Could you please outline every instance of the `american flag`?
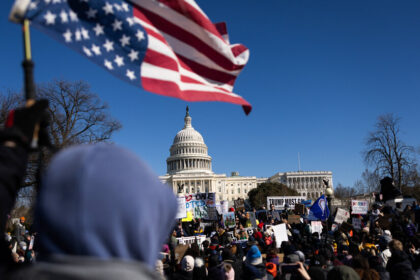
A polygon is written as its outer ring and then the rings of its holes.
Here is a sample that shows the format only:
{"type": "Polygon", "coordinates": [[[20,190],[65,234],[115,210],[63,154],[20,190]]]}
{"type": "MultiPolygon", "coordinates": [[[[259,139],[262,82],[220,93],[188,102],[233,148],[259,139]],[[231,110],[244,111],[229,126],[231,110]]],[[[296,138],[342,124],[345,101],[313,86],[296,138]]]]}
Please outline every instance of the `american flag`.
{"type": "Polygon", "coordinates": [[[192,0],[133,0],[129,2],[118,0],[32,0],[27,7],[25,17],[36,27],[105,68],[114,75],[134,85],[142,87],[146,90],[157,94],[179,98],[188,101],[221,101],[242,105],[247,115],[251,110],[251,105],[240,96],[232,92],[235,79],[248,61],[249,51],[245,46],[238,44],[230,44],[225,23],[213,24],[196,3],[192,0]]]}

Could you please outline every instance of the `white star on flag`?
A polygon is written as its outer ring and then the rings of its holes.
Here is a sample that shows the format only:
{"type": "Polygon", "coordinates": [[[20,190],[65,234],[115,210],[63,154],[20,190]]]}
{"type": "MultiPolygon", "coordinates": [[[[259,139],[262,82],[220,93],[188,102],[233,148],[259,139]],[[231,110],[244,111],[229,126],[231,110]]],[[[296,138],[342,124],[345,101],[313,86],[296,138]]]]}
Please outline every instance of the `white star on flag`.
{"type": "Polygon", "coordinates": [[[108,52],[114,50],[113,44],[114,44],[113,42],[108,40],[109,39],[106,39],[106,43],[104,44],[103,45],[103,46],[106,50],[108,52]]]}
{"type": "Polygon", "coordinates": [[[96,44],[92,44],[92,48],[91,46],[92,52],[96,55],[101,55],[100,47],[95,45],[96,44]]]}
{"type": "Polygon", "coordinates": [[[127,55],[129,56],[131,61],[137,60],[138,58],[138,56],[139,52],[132,49],[131,49],[130,53],[127,55]]]}
{"type": "Polygon", "coordinates": [[[61,22],[63,23],[67,23],[68,21],[68,16],[67,14],[63,9],[60,14],[61,22]]]}
{"type": "Polygon", "coordinates": [[[89,9],[86,13],[88,18],[96,18],[96,16],[97,10],[90,8],[89,9]]]}
{"type": "Polygon", "coordinates": [[[89,38],[88,30],[87,30],[84,28],[81,29],[81,34],[83,38],[83,39],[88,40],[89,38]]]}
{"type": "Polygon", "coordinates": [[[122,9],[120,5],[116,3],[114,3],[114,6],[117,11],[121,11],[122,9]]]}
{"type": "Polygon", "coordinates": [[[95,27],[93,29],[95,33],[96,36],[98,36],[102,34],[104,34],[104,27],[98,23],[97,23],[95,27]]]}
{"type": "Polygon", "coordinates": [[[92,53],[91,52],[87,47],[83,46],[83,50],[88,57],[92,56],[92,53]]]}
{"type": "Polygon", "coordinates": [[[77,22],[78,20],[77,14],[75,13],[71,10],[69,12],[70,20],[73,22],[77,22]]]}
{"type": "Polygon", "coordinates": [[[130,80],[132,80],[136,79],[135,74],[134,76],[134,71],[128,70],[127,68],[126,75],[130,80]]]}
{"type": "Polygon", "coordinates": [[[128,22],[129,26],[131,26],[135,24],[135,22],[133,18],[129,17],[125,20],[128,22]]]}
{"type": "Polygon", "coordinates": [[[123,57],[116,55],[115,60],[114,58],[114,62],[118,65],[116,66],[120,67],[124,65],[123,57]]]}
{"type": "Polygon", "coordinates": [[[71,36],[72,38],[72,33],[68,28],[64,34],[63,32],[63,35],[65,39],[66,42],[70,42],[72,41],[71,36]]]}
{"type": "Polygon", "coordinates": [[[52,3],[55,4],[61,3],[61,0],[53,0],[52,3]]]}
{"type": "Polygon", "coordinates": [[[120,40],[122,47],[126,47],[125,46],[130,44],[130,37],[125,35],[124,33],[120,40]]]}
{"type": "Polygon", "coordinates": [[[75,39],[76,41],[80,41],[82,39],[80,30],[78,28],[75,33],[75,39]]]}
{"type": "Polygon", "coordinates": [[[29,5],[29,10],[32,10],[37,9],[38,2],[31,2],[29,5]]]}
{"type": "Polygon", "coordinates": [[[45,3],[48,4],[52,1],[50,0],[44,0],[45,3]]]}
{"type": "Polygon", "coordinates": [[[139,41],[143,40],[145,37],[144,36],[144,32],[143,32],[140,30],[138,30],[136,34],[136,36],[138,40],[139,41]]]}
{"type": "Polygon", "coordinates": [[[122,21],[120,21],[116,19],[115,20],[112,25],[113,29],[113,31],[120,30],[122,30],[122,21]]]}
{"type": "Polygon", "coordinates": [[[106,59],[104,61],[104,65],[107,69],[112,70],[113,70],[112,62],[111,62],[106,59]]]}
{"type": "Polygon", "coordinates": [[[103,9],[106,15],[115,13],[113,11],[113,7],[110,3],[106,2],[105,7],[104,5],[103,9]]]}
{"type": "Polygon", "coordinates": [[[130,11],[129,10],[129,8],[127,4],[127,3],[123,2],[121,5],[123,10],[126,12],[130,11]]]}
{"type": "Polygon", "coordinates": [[[48,12],[44,15],[44,19],[46,20],[46,25],[54,25],[55,23],[56,15],[50,12],[50,11],[46,11],[48,12]]]}

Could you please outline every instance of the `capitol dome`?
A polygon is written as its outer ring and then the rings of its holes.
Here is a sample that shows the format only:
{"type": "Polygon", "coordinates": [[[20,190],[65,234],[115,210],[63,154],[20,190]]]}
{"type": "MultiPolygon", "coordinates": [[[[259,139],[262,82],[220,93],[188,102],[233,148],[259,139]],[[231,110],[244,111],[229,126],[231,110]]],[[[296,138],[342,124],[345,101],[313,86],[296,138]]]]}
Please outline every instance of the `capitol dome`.
{"type": "Polygon", "coordinates": [[[167,159],[167,174],[188,173],[212,173],[211,162],[211,158],[208,154],[208,149],[201,134],[192,127],[191,122],[191,117],[187,106],[184,122],[184,128],[178,132],[174,138],[172,146],[170,148],[170,155],[167,159]]]}

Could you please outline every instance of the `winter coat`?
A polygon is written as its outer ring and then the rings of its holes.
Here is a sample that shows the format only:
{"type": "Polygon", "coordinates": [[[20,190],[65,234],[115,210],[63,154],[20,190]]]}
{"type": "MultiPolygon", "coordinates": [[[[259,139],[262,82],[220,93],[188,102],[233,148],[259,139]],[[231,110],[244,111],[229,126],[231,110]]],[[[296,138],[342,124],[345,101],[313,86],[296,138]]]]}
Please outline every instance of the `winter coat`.
{"type": "Polygon", "coordinates": [[[207,279],[210,280],[222,280],[224,279],[224,275],[223,266],[222,264],[218,264],[220,265],[209,267],[208,270],[208,275],[207,279]]]}
{"type": "Polygon", "coordinates": [[[387,264],[386,269],[389,271],[391,280],[402,280],[400,279],[409,280],[414,280],[415,278],[415,274],[413,268],[412,270],[412,265],[409,259],[409,256],[403,251],[402,251],[397,250],[392,252],[392,255],[387,264]]]}

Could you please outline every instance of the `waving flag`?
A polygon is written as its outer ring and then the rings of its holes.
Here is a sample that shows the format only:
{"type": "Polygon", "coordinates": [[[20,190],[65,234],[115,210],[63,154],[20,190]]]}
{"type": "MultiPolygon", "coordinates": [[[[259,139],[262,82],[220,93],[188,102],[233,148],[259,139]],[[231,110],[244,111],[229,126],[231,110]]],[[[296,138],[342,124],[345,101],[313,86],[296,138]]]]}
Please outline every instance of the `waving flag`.
{"type": "Polygon", "coordinates": [[[242,105],[247,115],[251,110],[251,105],[240,96],[232,92],[235,79],[248,61],[249,51],[244,45],[229,43],[225,23],[213,24],[193,0],[133,0],[129,1],[113,0],[31,0],[18,0],[12,11],[11,18],[28,18],[34,26],[103,67],[116,76],[134,85],[142,87],[148,91],[189,101],[217,101],[228,102],[242,105]]]}
{"type": "Polygon", "coordinates": [[[309,213],[307,217],[308,220],[321,220],[323,221],[329,218],[330,212],[329,210],[327,201],[324,195],[321,195],[314,203],[309,210],[309,213]]]}

